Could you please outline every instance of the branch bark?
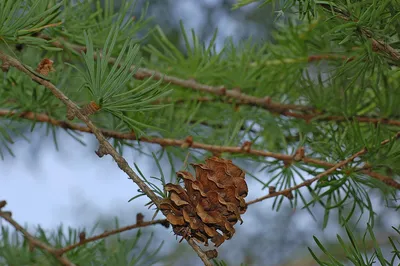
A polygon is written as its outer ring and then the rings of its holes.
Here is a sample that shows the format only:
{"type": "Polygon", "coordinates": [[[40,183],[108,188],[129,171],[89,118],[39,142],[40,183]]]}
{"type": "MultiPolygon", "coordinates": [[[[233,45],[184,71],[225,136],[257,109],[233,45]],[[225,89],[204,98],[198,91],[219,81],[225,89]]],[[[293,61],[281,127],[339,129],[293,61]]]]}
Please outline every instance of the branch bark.
{"type": "MultiPolygon", "coordinates": [[[[38,239],[33,236],[26,230],[17,222],[12,218],[12,216],[11,212],[7,212],[1,211],[1,207],[0,209],[0,217],[7,221],[9,223],[18,231],[22,233],[25,238],[29,243],[31,248],[39,248],[53,255],[62,265],[67,266],[75,266],[75,264],[70,261],[65,255],[59,254],[57,253],[57,249],[54,248],[44,243],[38,239]]],[[[0,201],[0,204],[4,207],[7,203],[4,201],[0,201]]]]}
{"type": "MultiPolygon", "coordinates": [[[[91,131],[96,137],[100,145],[97,155],[101,157],[106,154],[110,154],[116,162],[121,170],[127,174],[131,180],[135,182],[139,187],[152,201],[159,208],[159,198],[140,178],[132,169],[124,158],[114,148],[106,139],[101,132],[86,115],[82,114],[79,107],[73,102],[55,86],[50,82],[36,75],[31,71],[27,69],[24,65],[14,58],[5,54],[0,50],[0,59],[11,66],[26,74],[34,80],[48,89],[53,93],[53,95],[63,102],[67,108],[67,114],[75,116],[84,122],[91,131]]],[[[205,254],[201,249],[194,249],[195,251],[202,260],[205,254]]]]}
{"type": "MultiPolygon", "coordinates": [[[[247,206],[264,200],[269,198],[274,197],[281,195],[287,196],[293,191],[305,186],[309,186],[316,181],[332,173],[338,169],[346,165],[351,162],[356,158],[368,152],[369,151],[365,148],[362,149],[348,158],[334,165],[325,171],[319,174],[313,178],[307,180],[295,186],[276,192],[270,193],[267,195],[248,202],[247,201],[247,206]]],[[[361,173],[362,172],[385,183],[386,184],[400,190],[400,184],[394,180],[383,176],[377,173],[370,174],[372,172],[368,169],[361,169],[361,173]]],[[[380,145],[385,145],[389,143],[392,139],[386,139],[381,142],[380,145]]],[[[394,135],[394,139],[399,139],[400,135],[400,131],[394,135]]]]}
{"type": "MultiPolygon", "coordinates": [[[[153,138],[140,137],[139,140],[146,143],[157,144],[163,147],[169,146],[182,147],[187,147],[209,151],[215,153],[249,154],[250,155],[266,157],[272,158],[290,163],[297,160],[293,157],[295,156],[253,149],[243,149],[242,147],[230,146],[224,146],[212,145],[193,141],[189,143],[185,140],[172,139],[168,138],[161,138],[151,137],[153,138]]],[[[46,114],[30,112],[19,112],[14,110],[4,109],[0,109],[0,116],[7,117],[17,117],[29,120],[52,124],[52,125],[66,129],[88,133],[93,133],[89,127],[67,121],[54,119],[46,114]]],[[[367,165],[357,169],[363,173],[372,177],[388,185],[397,189],[400,189],[400,183],[397,182],[392,178],[373,172],[367,165]]],[[[124,140],[137,140],[135,133],[126,133],[100,128],[101,133],[106,137],[124,140]]],[[[302,157],[300,161],[306,164],[316,165],[320,167],[327,168],[333,167],[335,164],[309,157],[302,157]]],[[[381,143],[382,146],[386,144],[391,140],[386,140],[381,143]]]]}
{"type": "MultiPolygon", "coordinates": [[[[318,110],[314,107],[294,104],[285,104],[272,101],[270,97],[266,96],[262,98],[248,95],[240,92],[240,89],[234,89],[228,90],[225,85],[213,86],[199,83],[192,79],[183,79],[154,70],[146,68],[137,68],[136,72],[133,76],[137,79],[152,78],[156,80],[162,80],[163,83],[170,83],[181,87],[219,96],[224,96],[229,99],[222,99],[222,102],[232,103],[233,99],[237,105],[246,105],[260,107],[272,113],[303,120],[308,122],[312,120],[327,121],[343,121],[352,120],[364,123],[380,123],[389,125],[400,126],[400,121],[395,119],[381,118],[369,116],[356,116],[348,117],[337,115],[329,115],[325,110],[318,110]]],[[[391,55],[393,60],[400,61],[400,55],[395,49],[383,42],[372,38],[374,51],[382,51],[391,55]]],[[[302,60],[305,62],[311,62],[323,60],[346,60],[351,61],[355,58],[350,58],[334,55],[311,55],[302,60]]],[[[78,52],[82,52],[86,51],[86,47],[66,42],[70,48],[78,52]]],[[[64,48],[64,45],[59,41],[53,41],[53,45],[59,48],[64,48]]],[[[49,36],[42,34],[38,36],[47,40],[52,40],[49,36]]],[[[115,64],[116,58],[111,58],[109,61],[110,64],[115,64]]],[[[200,101],[209,101],[204,97],[200,97],[200,101]]],[[[132,65],[131,72],[137,67],[132,65]]]]}
{"type": "Polygon", "coordinates": [[[330,174],[337,170],[339,168],[344,166],[352,161],[357,157],[361,156],[367,152],[367,148],[363,148],[363,149],[353,155],[345,160],[342,161],[336,164],[332,167],[322,173],[319,174],[313,178],[307,180],[295,186],[279,191],[273,193],[269,193],[268,195],[261,197],[251,201],[247,202],[247,206],[264,200],[269,198],[278,196],[279,195],[287,195],[291,193],[293,191],[305,186],[309,186],[313,183],[321,178],[330,174]]]}
{"type": "Polygon", "coordinates": [[[140,178],[132,169],[126,161],[114,148],[106,139],[101,132],[93,123],[88,117],[82,114],[79,107],[73,102],[63,93],[55,86],[51,82],[47,81],[36,75],[31,71],[27,69],[24,65],[14,58],[5,54],[0,50],[0,58],[3,62],[7,62],[9,65],[14,67],[27,75],[35,81],[42,85],[51,91],[55,97],[56,97],[60,100],[66,105],[68,112],[72,114],[84,122],[90,130],[96,137],[100,145],[103,154],[110,154],[116,162],[121,170],[127,174],[131,180],[135,182],[144,193],[158,206],[159,202],[159,198],[140,178]]]}
{"type": "Polygon", "coordinates": [[[195,243],[193,239],[189,238],[191,239],[187,239],[188,244],[192,247],[193,251],[194,249],[195,251],[203,262],[205,266],[212,266],[212,264],[209,260],[209,259],[204,251],[195,243]]]}
{"type": "Polygon", "coordinates": [[[109,231],[106,231],[101,234],[88,238],[83,239],[83,240],[71,245],[56,250],[57,254],[61,255],[75,248],[86,244],[90,242],[96,241],[107,237],[116,234],[126,231],[138,228],[146,227],[151,225],[160,224],[161,224],[168,227],[169,226],[169,222],[165,219],[162,219],[158,220],[138,222],[135,224],[123,227],[109,231]]]}

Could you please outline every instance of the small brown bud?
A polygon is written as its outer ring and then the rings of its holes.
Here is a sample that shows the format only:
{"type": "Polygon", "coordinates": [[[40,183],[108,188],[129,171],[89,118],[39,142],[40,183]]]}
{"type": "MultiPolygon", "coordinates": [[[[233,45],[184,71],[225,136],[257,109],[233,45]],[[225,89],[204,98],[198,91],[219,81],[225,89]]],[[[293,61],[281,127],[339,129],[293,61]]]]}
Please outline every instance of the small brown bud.
{"type": "Polygon", "coordinates": [[[292,200],[294,197],[292,192],[290,191],[284,194],[284,196],[288,198],[290,200],[292,200]]]}
{"type": "Polygon", "coordinates": [[[251,148],[251,147],[253,143],[249,141],[245,141],[242,146],[241,149],[247,152],[250,152],[251,148]]]}
{"type": "Polygon", "coordinates": [[[270,186],[268,187],[269,189],[269,194],[275,193],[276,191],[276,187],[274,186],[270,186]]]}
{"type": "Polygon", "coordinates": [[[70,108],[67,109],[67,113],[66,115],[67,119],[71,121],[72,120],[75,118],[75,114],[73,110],[70,108]]]}
{"type": "Polygon", "coordinates": [[[193,144],[193,137],[191,136],[187,136],[189,137],[186,137],[185,141],[181,146],[181,148],[187,148],[192,146],[193,144]]]}
{"type": "Polygon", "coordinates": [[[139,224],[143,223],[144,221],[144,215],[142,213],[138,213],[136,216],[136,223],[139,224]]]}
{"type": "Polygon", "coordinates": [[[37,72],[44,76],[47,76],[50,72],[54,72],[56,70],[53,67],[53,61],[47,58],[43,59],[42,59],[38,66],[36,70],[37,72]]]}
{"type": "Polygon", "coordinates": [[[10,63],[8,61],[4,60],[3,61],[3,62],[1,66],[2,71],[6,73],[8,72],[10,67],[10,63]]]}
{"type": "Polygon", "coordinates": [[[107,154],[108,154],[108,152],[106,148],[102,145],[100,145],[97,151],[94,152],[100,157],[100,158],[107,154]]]}
{"type": "Polygon", "coordinates": [[[83,230],[79,235],[79,242],[81,243],[85,241],[86,238],[86,234],[83,230]]]}
{"type": "Polygon", "coordinates": [[[206,255],[208,259],[213,259],[217,257],[218,255],[218,253],[216,249],[212,249],[214,250],[209,250],[205,252],[206,255]]]}
{"type": "Polygon", "coordinates": [[[300,161],[304,158],[305,152],[305,151],[304,147],[300,147],[296,152],[293,158],[294,158],[295,161],[300,161]]]}
{"type": "Polygon", "coordinates": [[[96,102],[92,101],[90,103],[82,107],[81,110],[80,110],[83,115],[89,116],[98,112],[101,108],[96,102]]]}

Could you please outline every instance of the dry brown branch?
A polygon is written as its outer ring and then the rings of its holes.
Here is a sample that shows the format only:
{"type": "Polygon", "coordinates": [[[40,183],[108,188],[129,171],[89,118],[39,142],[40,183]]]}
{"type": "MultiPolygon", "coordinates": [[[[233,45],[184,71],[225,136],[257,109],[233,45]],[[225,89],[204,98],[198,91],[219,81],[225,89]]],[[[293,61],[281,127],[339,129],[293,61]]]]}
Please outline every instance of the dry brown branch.
{"type": "MultiPolygon", "coordinates": [[[[63,128],[88,133],[92,133],[92,131],[89,127],[82,125],[52,118],[46,114],[30,112],[19,112],[6,109],[0,109],[0,116],[16,116],[25,119],[47,123],[63,128]]],[[[286,161],[292,161],[292,156],[288,155],[259,150],[251,149],[247,151],[243,150],[241,147],[212,145],[196,142],[192,142],[190,146],[192,148],[206,150],[212,152],[220,153],[224,152],[231,153],[245,153],[253,155],[273,158],[286,161]]],[[[180,147],[186,144],[185,140],[152,137],[152,138],[141,137],[139,140],[143,142],[158,144],[161,146],[173,146],[180,147]]],[[[135,133],[126,133],[105,129],[99,129],[104,136],[124,140],[137,140],[135,133]]],[[[330,168],[331,164],[320,160],[309,158],[304,158],[303,162],[310,163],[330,168]]]]}
{"type": "Polygon", "coordinates": [[[80,240],[80,241],[76,243],[56,250],[57,254],[61,255],[75,248],[86,244],[90,242],[96,241],[107,237],[116,234],[126,231],[134,229],[148,226],[158,224],[168,227],[169,225],[168,221],[165,219],[159,219],[161,220],[145,221],[138,222],[135,224],[123,227],[109,231],[106,231],[101,234],[88,238],[84,238],[80,240]]]}
{"type": "Polygon", "coordinates": [[[395,61],[399,62],[400,60],[400,53],[395,49],[388,44],[380,40],[377,40],[373,38],[371,38],[373,49],[375,51],[377,51],[385,53],[389,55],[389,57],[395,61]]]}
{"type": "MultiPolygon", "coordinates": [[[[365,116],[355,116],[351,117],[339,116],[328,116],[324,111],[315,109],[314,107],[292,104],[284,104],[272,101],[270,97],[268,96],[261,98],[241,93],[239,89],[233,89],[229,90],[224,86],[212,86],[199,83],[191,79],[182,79],[172,76],[166,75],[160,72],[143,68],[139,68],[134,75],[135,78],[140,79],[149,78],[151,77],[156,80],[161,80],[166,83],[169,83],[186,88],[219,96],[225,96],[236,101],[236,104],[260,107],[272,113],[304,120],[308,122],[312,120],[327,121],[341,121],[352,120],[369,123],[379,123],[391,125],[400,126],[400,121],[390,119],[365,116]]],[[[111,59],[109,63],[114,63],[115,59],[111,59]]],[[[135,69],[132,66],[132,71],[135,69]]]]}
{"type": "MultiPolygon", "coordinates": [[[[309,122],[313,120],[320,121],[334,121],[338,122],[345,121],[355,121],[363,123],[372,123],[376,124],[379,123],[389,125],[400,126],[400,120],[390,119],[386,118],[382,118],[370,116],[354,116],[348,117],[336,115],[326,115],[326,112],[317,110],[311,107],[299,105],[289,105],[277,103],[273,103],[270,107],[263,107],[270,112],[276,114],[303,120],[309,122]],[[305,113],[297,112],[293,112],[290,110],[295,110],[306,111],[305,113]]],[[[224,103],[233,104],[234,103],[238,105],[246,103],[239,100],[235,102],[231,99],[212,98],[206,97],[200,97],[196,99],[174,99],[170,98],[160,99],[154,102],[155,104],[174,103],[182,103],[192,101],[207,103],[214,102],[220,102],[224,103]]]]}
{"type": "MultiPolygon", "coordinates": [[[[127,162],[124,157],[119,154],[103,135],[101,131],[97,128],[89,118],[83,114],[78,106],[73,102],[54,85],[50,82],[36,75],[16,59],[7,55],[0,51],[0,59],[10,65],[29,76],[33,80],[44,86],[52,92],[54,96],[63,102],[67,108],[67,117],[73,118],[75,116],[84,122],[90,130],[96,137],[100,146],[96,154],[101,157],[107,154],[111,155],[118,165],[120,169],[126,173],[132,181],[134,181],[139,187],[152,201],[159,208],[159,198],[140,178],[132,169],[127,162]]],[[[194,249],[200,258],[206,256],[201,250],[194,249]]]]}
{"type": "MultiPolygon", "coordinates": [[[[295,186],[279,191],[270,193],[267,195],[248,202],[247,201],[247,206],[264,200],[268,198],[275,197],[279,195],[283,195],[286,196],[291,194],[291,192],[305,186],[308,186],[319,179],[332,173],[338,169],[346,165],[352,161],[356,158],[368,152],[366,148],[364,148],[347,159],[335,164],[327,170],[319,174],[313,178],[307,180],[295,186]]],[[[381,181],[384,183],[397,189],[400,189],[400,183],[398,183],[393,179],[374,172],[371,173],[370,169],[366,168],[367,169],[358,169],[362,171],[361,172],[381,181]]],[[[389,143],[392,139],[396,139],[396,140],[400,138],[400,131],[395,134],[393,138],[384,140],[379,144],[384,145],[389,143]]]]}
{"type": "Polygon", "coordinates": [[[247,201],[247,205],[250,205],[264,200],[268,198],[275,197],[279,195],[285,195],[283,196],[289,195],[292,193],[291,192],[305,186],[309,186],[313,183],[321,178],[330,174],[354,160],[355,158],[360,156],[366,153],[368,149],[364,148],[350,157],[336,164],[332,167],[325,171],[319,174],[313,178],[307,180],[295,186],[279,191],[271,193],[267,195],[248,202],[247,201]]]}
{"type": "MultiPolygon", "coordinates": [[[[364,36],[371,40],[372,49],[374,52],[378,52],[382,53],[386,55],[392,60],[396,62],[400,62],[400,53],[394,48],[382,40],[377,40],[370,31],[364,28],[361,28],[360,31],[364,36]]],[[[344,11],[337,7],[334,7],[328,4],[322,3],[324,4],[318,4],[327,11],[336,13],[336,17],[337,17],[345,21],[350,21],[357,22],[360,20],[357,18],[352,17],[352,15],[345,11],[344,11]]]]}
{"type": "MultiPolygon", "coordinates": [[[[8,212],[1,211],[1,207],[0,210],[0,217],[1,217],[9,223],[18,231],[22,233],[24,237],[29,243],[31,249],[38,248],[47,252],[53,255],[62,265],[67,266],[75,266],[65,255],[59,254],[57,253],[57,249],[54,248],[42,242],[33,236],[26,230],[17,222],[12,218],[12,216],[11,212],[7,211],[8,212]]],[[[2,201],[0,202],[3,207],[6,205],[6,201],[2,201]]]]}
{"type": "MultiPolygon", "coordinates": [[[[334,165],[327,170],[320,174],[297,185],[290,188],[286,189],[276,192],[270,193],[263,197],[254,200],[247,203],[248,205],[253,204],[262,200],[280,195],[289,195],[292,191],[302,187],[311,185],[312,183],[344,166],[352,161],[357,157],[367,152],[366,147],[347,159],[340,162],[334,165]]],[[[365,168],[358,168],[361,172],[374,178],[381,181],[389,186],[393,187],[400,190],[400,183],[396,182],[395,180],[391,178],[371,171],[366,164],[365,168]]],[[[389,143],[392,139],[396,139],[396,140],[400,138],[400,130],[390,139],[383,140],[380,144],[385,145],[389,143]]]]}
{"type": "Polygon", "coordinates": [[[378,180],[379,180],[387,185],[395,188],[400,190],[400,183],[397,182],[393,179],[381,174],[374,172],[371,171],[367,169],[363,169],[365,170],[362,170],[362,173],[366,174],[378,180]]]}
{"type": "MultiPolygon", "coordinates": [[[[268,108],[268,111],[272,113],[304,120],[309,122],[313,120],[322,121],[335,121],[339,122],[344,121],[357,121],[363,123],[372,123],[376,124],[378,123],[390,125],[399,126],[400,128],[400,122],[399,120],[369,116],[354,116],[348,117],[336,115],[331,115],[327,116],[323,110],[318,110],[312,107],[305,106],[301,105],[289,105],[277,103],[274,103],[271,108],[268,108]],[[297,112],[293,112],[290,110],[305,111],[305,113],[297,112]]],[[[212,98],[208,97],[202,97],[186,99],[175,99],[168,97],[169,98],[160,99],[154,102],[154,104],[177,103],[183,103],[192,101],[199,102],[208,103],[212,102],[213,103],[218,102],[230,104],[235,104],[239,105],[245,103],[241,101],[235,101],[231,99],[212,98]]]]}
{"type": "Polygon", "coordinates": [[[207,255],[195,242],[192,238],[190,238],[186,240],[189,244],[196,252],[199,256],[202,261],[203,261],[204,265],[208,266],[212,266],[213,264],[209,261],[210,259],[207,255]]]}
{"type": "MultiPolygon", "coordinates": [[[[296,156],[270,152],[261,150],[251,149],[244,149],[243,147],[229,146],[223,146],[213,145],[192,141],[190,143],[190,148],[205,150],[214,153],[219,153],[246,154],[265,157],[268,157],[283,161],[289,164],[295,161],[300,161],[306,164],[314,165],[325,168],[330,168],[336,165],[335,164],[309,157],[302,156],[299,160],[296,156]]],[[[66,129],[88,133],[92,133],[91,129],[82,125],[61,120],[54,119],[45,114],[30,112],[19,112],[6,109],[0,109],[0,116],[12,116],[35,121],[47,123],[66,129]]],[[[189,147],[186,139],[182,140],[152,137],[153,138],[140,137],[139,140],[148,143],[157,144],[163,147],[169,146],[182,147],[189,147]]],[[[367,166],[357,169],[363,173],[381,181],[386,184],[397,189],[400,189],[400,184],[391,178],[374,172],[367,166]]],[[[135,133],[126,133],[105,129],[99,129],[104,136],[124,140],[137,140],[135,133]]],[[[382,146],[386,144],[391,140],[386,140],[381,143],[382,146]]],[[[396,137],[397,139],[400,135],[399,133],[396,137]]]]}

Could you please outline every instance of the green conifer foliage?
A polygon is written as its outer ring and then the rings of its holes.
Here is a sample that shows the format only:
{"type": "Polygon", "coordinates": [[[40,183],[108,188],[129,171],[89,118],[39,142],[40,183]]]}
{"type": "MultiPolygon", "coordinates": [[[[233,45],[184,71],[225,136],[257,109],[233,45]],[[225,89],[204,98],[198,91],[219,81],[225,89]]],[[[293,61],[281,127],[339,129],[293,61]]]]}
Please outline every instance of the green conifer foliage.
{"type": "MultiPolygon", "coordinates": [[[[55,132],[62,129],[79,142],[83,142],[80,133],[93,134],[98,141],[98,157],[111,156],[119,167],[139,188],[138,192],[132,189],[131,205],[140,197],[148,197],[148,207],[154,210],[154,218],[145,221],[139,212],[132,226],[121,227],[116,219],[116,229],[99,235],[84,230],[60,228],[52,233],[39,227],[35,232],[28,231],[15,220],[4,199],[0,198],[0,220],[9,223],[16,231],[2,227],[0,234],[0,265],[150,265],[167,261],[160,254],[165,245],[142,233],[140,228],[158,224],[184,230],[177,233],[205,265],[228,265],[215,249],[206,251],[193,240],[217,238],[218,230],[224,230],[228,242],[241,240],[233,237],[233,224],[243,219],[244,223],[234,227],[247,227],[245,210],[270,201],[274,210],[295,209],[307,212],[325,228],[332,223],[343,227],[347,237],[337,235],[337,243],[327,243],[310,235],[310,258],[319,265],[395,265],[400,262],[399,220],[388,221],[392,235],[383,242],[374,233],[377,217],[371,194],[384,204],[384,208],[399,212],[400,174],[400,0],[344,0],[328,1],[306,0],[237,0],[232,9],[268,6],[273,12],[265,11],[265,19],[275,20],[271,40],[226,40],[222,48],[217,50],[218,29],[207,43],[180,21],[181,46],[146,16],[148,4],[141,9],[134,1],[123,1],[117,9],[113,0],[66,1],[62,0],[0,0],[0,60],[3,77],[0,83],[0,156],[13,155],[14,138],[29,138],[28,130],[33,131],[45,124],[57,147],[59,141],[55,132]],[[245,173],[250,194],[234,195],[238,191],[245,191],[246,184],[240,171],[240,184],[225,179],[233,175],[223,166],[203,163],[212,156],[230,160],[245,173]],[[133,148],[151,161],[160,174],[155,177],[143,175],[140,164],[132,164],[125,159],[123,152],[133,148]],[[121,237],[120,233],[135,228],[135,235],[128,240],[121,237]],[[216,209],[234,216],[234,222],[216,213],[216,209]],[[263,197],[252,197],[255,188],[265,191],[263,197]],[[196,173],[189,174],[188,162],[195,164],[196,173]],[[156,147],[156,152],[149,154],[147,147],[156,147]],[[207,176],[207,173],[223,173],[218,177],[207,176]],[[193,221],[202,220],[201,230],[193,221]],[[170,204],[166,213],[165,202],[170,204]],[[360,225],[366,232],[359,232],[360,225]]],[[[218,239],[218,245],[224,246],[224,240],[218,239]]]]}

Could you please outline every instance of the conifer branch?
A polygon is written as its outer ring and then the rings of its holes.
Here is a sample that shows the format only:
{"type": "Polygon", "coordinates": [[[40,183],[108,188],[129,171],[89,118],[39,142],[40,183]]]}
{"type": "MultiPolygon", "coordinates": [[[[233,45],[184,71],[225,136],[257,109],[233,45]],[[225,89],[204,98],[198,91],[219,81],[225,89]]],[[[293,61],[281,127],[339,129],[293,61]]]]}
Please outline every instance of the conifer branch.
{"type": "MultiPolygon", "coordinates": [[[[347,57],[342,55],[330,54],[318,54],[314,55],[310,55],[305,57],[294,58],[282,59],[271,60],[263,63],[264,66],[277,65],[295,63],[307,63],[316,62],[324,60],[330,60],[335,61],[337,60],[350,61],[355,59],[352,57],[347,57]]],[[[66,46],[78,52],[86,52],[86,47],[80,45],[74,44],[64,40],[63,43],[57,40],[53,40],[52,43],[55,47],[64,49],[66,46]]],[[[53,39],[49,36],[41,33],[36,37],[49,41],[53,39]]],[[[109,62],[114,64],[115,59],[109,62]]],[[[256,66],[256,63],[252,63],[251,66],[256,66]]]]}
{"type": "MultiPolygon", "coordinates": [[[[371,37],[368,38],[371,38],[373,50],[376,51],[380,51],[389,55],[391,58],[392,59],[397,62],[400,62],[400,53],[395,49],[388,44],[381,40],[377,40],[371,37]]],[[[364,34],[366,34],[365,32],[364,34]]]]}
{"type": "MultiPolygon", "coordinates": [[[[377,124],[377,123],[396,126],[400,127],[400,120],[390,119],[386,118],[382,118],[370,116],[354,116],[348,117],[337,115],[328,115],[325,111],[314,108],[309,106],[290,104],[284,104],[273,102],[271,104],[263,108],[268,110],[271,113],[303,120],[309,122],[313,120],[318,121],[334,121],[338,122],[347,121],[356,121],[362,123],[370,123],[377,124]],[[291,112],[294,110],[303,112],[291,112]]],[[[235,101],[231,99],[211,98],[207,97],[199,97],[195,99],[174,99],[170,98],[160,99],[154,102],[155,104],[176,103],[181,103],[193,101],[206,103],[211,102],[218,102],[230,104],[234,104],[237,106],[242,105],[246,105],[247,103],[241,100],[235,101]]]]}
{"type": "MultiPolygon", "coordinates": [[[[383,53],[387,55],[394,61],[398,63],[400,62],[400,53],[394,48],[382,40],[377,40],[369,30],[362,28],[360,30],[361,34],[371,40],[372,46],[372,50],[375,52],[379,52],[383,53]]],[[[340,9],[340,8],[336,7],[332,7],[331,5],[323,3],[318,4],[324,9],[329,12],[332,12],[332,10],[336,13],[336,17],[337,17],[345,21],[349,21],[358,22],[358,18],[353,19],[349,13],[340,9]]]]}
{"type": "MultiPolygon", "coordinates": [[[[224,146],[212,145],[199,142],[191,141],[188,143],[187,139],[181,140],[176,139],[152,137],[151,138],[141,137],[138,139],[143,142],[160,145],[162,147],[170,146],[181,147],[187,147],[204,150],[214,153],[250,154],[251,155],[264,157],[268,157],[283,161],[289,164],[295,161],[300,161],[306,164],[314,165],[325,168],[330,168],[335,166],[335,164],[309,157],[302,156],[299,160],[292,155],[283,154],[253,149],[244,149],[243,147],[231,146],[224,146]]],[[[72,123],[67,121],[54,119],[46,114],[30,112],[18,112],[14,110],[0,109],[0,116],[7,117],[17,117],[25,119],[50,124],[62,128],[87,133],[92,133],[90,128],[76,123],[72,123]]],[[[400,189],[400,183],[396,182],[393,178],[388,177],[372,171],[368,165],[356,169],[364,174],[368,175],[388,185],[397,189],[400,189]]],[[[123,140],[138,140],[137,136],[133,133],[126,133],[100,128],[100,130],[103,136],[123,140]]],[[[381,143],[382,146],[386,144],[391,140],[386,140],[381,143]]],[[[398,133],[395,138],[399,138],[400,134],[398,133]]]]}
{"type": "Polygon", "coordinates": [[[38,248],[47,252],[53,255],[62,265],[67,266],[75,266],[65,255],[59,254],[57,253],[57,249],[54,248],[41,241],[33,236],[26,230],[17,222],[12,218],[12,216],[11,212],[7,211],[7,212],[2,211],[1,208],[5,206],[6,205],[6,201],[2,200],[3,201],[0,201],[0,217],[7,221],[10,224],[18,231],[22,233],[24,237],[28,242],[31,250],[35,249],[33,248],[38,248]]]}
{"type": "MultiPolygon", "coordinates": [[[[325,110],[319,110],[314,107],[294,104],[285,104],[272,101],[271,97],[267,96],[262,98],[249,95],[240,92],[240,88],[228,89],[224,85],[216,86],[212,86],[200,83],[192,79],[182,79],[178,77],[167,75],[158,71],[146,68],[132,66],[131,71],[137,70],[133,75],[135,78],[140,80],[151,77],[155,80],[162,80],[163,83],[170,83],[185,88],[189,88],[198,91],[219,96],[226,96],[228,99],[214,99],[206,97],[200,97],[196,100],[202,102],[215,101],[260,107],[272,113],[303,120],[309,122],[313,120],[324,121],[357,121],[363,123],[380,123],[389,125],[400,126],[400,121],[386,118],[380,118],[369,116],[354,116],[348,117],[337,115],[329,115],[325,110]]],[[[343,56],[333,55],[311,55],[302,60],[306,62],[312,62],[324,60],[338,60],[336,59],[351,61],[354,59],[343,56]]],[[[400,60],[400,54],[393,48],[381,41],[373,40],[374,47],[378,47],[373,51],[385,51],[391,54],[393,59],[400,60]]],[[[67,42],[63,43],[78,52],[85,52],[87,47],[74,44],[67,42]]],[[[183,99],[179,99],[175,100],[167,97],[166,102],[183,102],[189,100],[183,99]]],[[[64,48],[64,44],[59,41],[51,42],[55,47],[64,48]]],[[[41,33],[38,37],[48,40],[52,38],[41,33]]],[[[114,64],[116,60],[115,58],[110,58],[109,63],[114,64]]],[[[164,103],[164,100],[159,100],[154,103],[164,103]]]]}
{"type": "Polygon", "coordinates": [[[110,231],[106,231],[101,234],[88,238],[82,237],[79,242],[56,250],[57,254],[60,256],[65,253],[80,246],[84,245],[88,243],[102,239],[107,237],[113,235],[126,231],[138,228],[146,227],[151,225],[160,224],[168,228],[169,226],[169,222],[165,219],[158,219],[160,220],[146,221],[137,221],[135,224],[115,229],[110,231]]]}
{"type": "Polygon", "coordinates": [[[120,168],[122,170],[128,175],[131,180],[135,182],[144,193],[158,206],[159,198],[140,178],[132,169],[126,161],[114,148],[106,139],[101,132],[93,123],[87,116],[83,115],[78,106],[73,102],[63,93],[54,85],[50,82],[34,74],[30,71],[21,63],[16,59],[3,53],[4,52],[0,51],[0,59],[5,62],[31,77],[35,81],[47,88],[53,93],[53,95],[63,102],[66,106],[68,110],[69,114],[77,117],[85,123],[90,130],[95,135],[99,142],[100,146],[98,154],[100,157],[106,154],[110,154],[114,159],[120,168]]]}
{"type": "Polygon", "coordinates": [[[337,169],[342,167],[354,160],[355,158],[360,156],[366,153],[368,149],[364,148],[363,149],[346,159],[336,164],[327,170],[319,174],[313,178],[308,179],[301,183],[295,186],[279,191],[271,193],[267,195],[248,202],[247,201],[247,205],[250,205],[264,200],[269,198],[278,196],[279,195],[283,195],[285,196],[290,195],[291,192],[295,190],[299,189],[305,186],[310,186],[311,184],[325,176],[326,176],[336,171],[337,169]]]}
{"type": "Polygon", "coordinates": [[[192,238],[188,238],[190,239],[186,239],[189,244],[192,248],[198,255],[203,262],[205,266],[210,266],[214,265],[209,261],[209,259],[207,255],[206,252],[205,252],[196,244],[192,238]]]}
{"type": "MultiPolygon", "coordinates": [[[[376,244],[383,245],[390,244],[390,238],[398,239],[398,234],[393,233],[387,234],[386,232],[382,232],[378,235],[375,235],[376,242],[372,239],[359,239],[354,243],[362,247],[363,247],[366,252],[374,253],[376,250],[376,244]]],[[[285,262],[281,264],[277,265],[278,266],[313,266],[317,265],[314,259],[304,254],[298,254],[300,255],[289,259],[285,262]]],[[[328,243],[329,249],[335,254],[336,258],[343,259],[343,260],[347,259],[348,254],[342,248],[344,247],[339,243],[328,243]]],[[[319,259],[329,259],[329,256],[325,254],[321,254],[319,259]]],[[[343,243],[347,245],[351,245],[350,241],[343,243]]]]}
{"type": "MultiPolygon", "coordinates": [[[[368,152],[367,148],[363,148],[363,149],[344,160],[334,165],[327,170],[319,174],[313,178],[305,180],[305,181],[295,186],[279,191],[270,193],[267,195],[248,202],[247,201],[247,206],[264,200],[273,197],[280,195],[288,196],[293,191],[305,186],[309,186],[316,181],[332,173],[338,169],[346,165],[351,162],[356,158],[368,152]]],[[[388,185],[400,190],[400,183],[397,183],[395,180],[376,173],[371,174],[371,172],[368,168],[366,169],[358,169],[362,171],[361,172],[381,181],[388,185]]],[[[392,138],[384,140],[379,144],[385,145],[394,139],[398,140],[400,137],[400,130],[392,138]]]]}
{"type": "MultiPolygon", "coordinates": [[[[160,198],[153,192],[147,184],[143,182],[140,178],[132,169],[127,162],[124,157],[119,154],[115,149],[106,139],[101,132],[88,117],[83,114],[78,106],[73,102],[52,83],[42,78],[26,68],[25,66],[16,59],[7,55],[0,51],[0,59],[5,62],[10,66],[12,66],[31,77],[35,81],[47,88],[53,93],[53,95],[63,102],[67,108],[67,117],[73,118],[75,116],[84,122],[91,131],[96,137],[99,142],[100,147],[96,154],[101,157],[107,154],[111,155],[118,165],[120,169],[126,173],[132,181],[134,181],[139,187],[152,201],[158,208],[160,198]]],[[[195,251],[205,264],[206,265],[212,265],[204,262],[204,257],[207,257],[205,253],[199,248],[197,249],[189,242],[195,251]]]]}

